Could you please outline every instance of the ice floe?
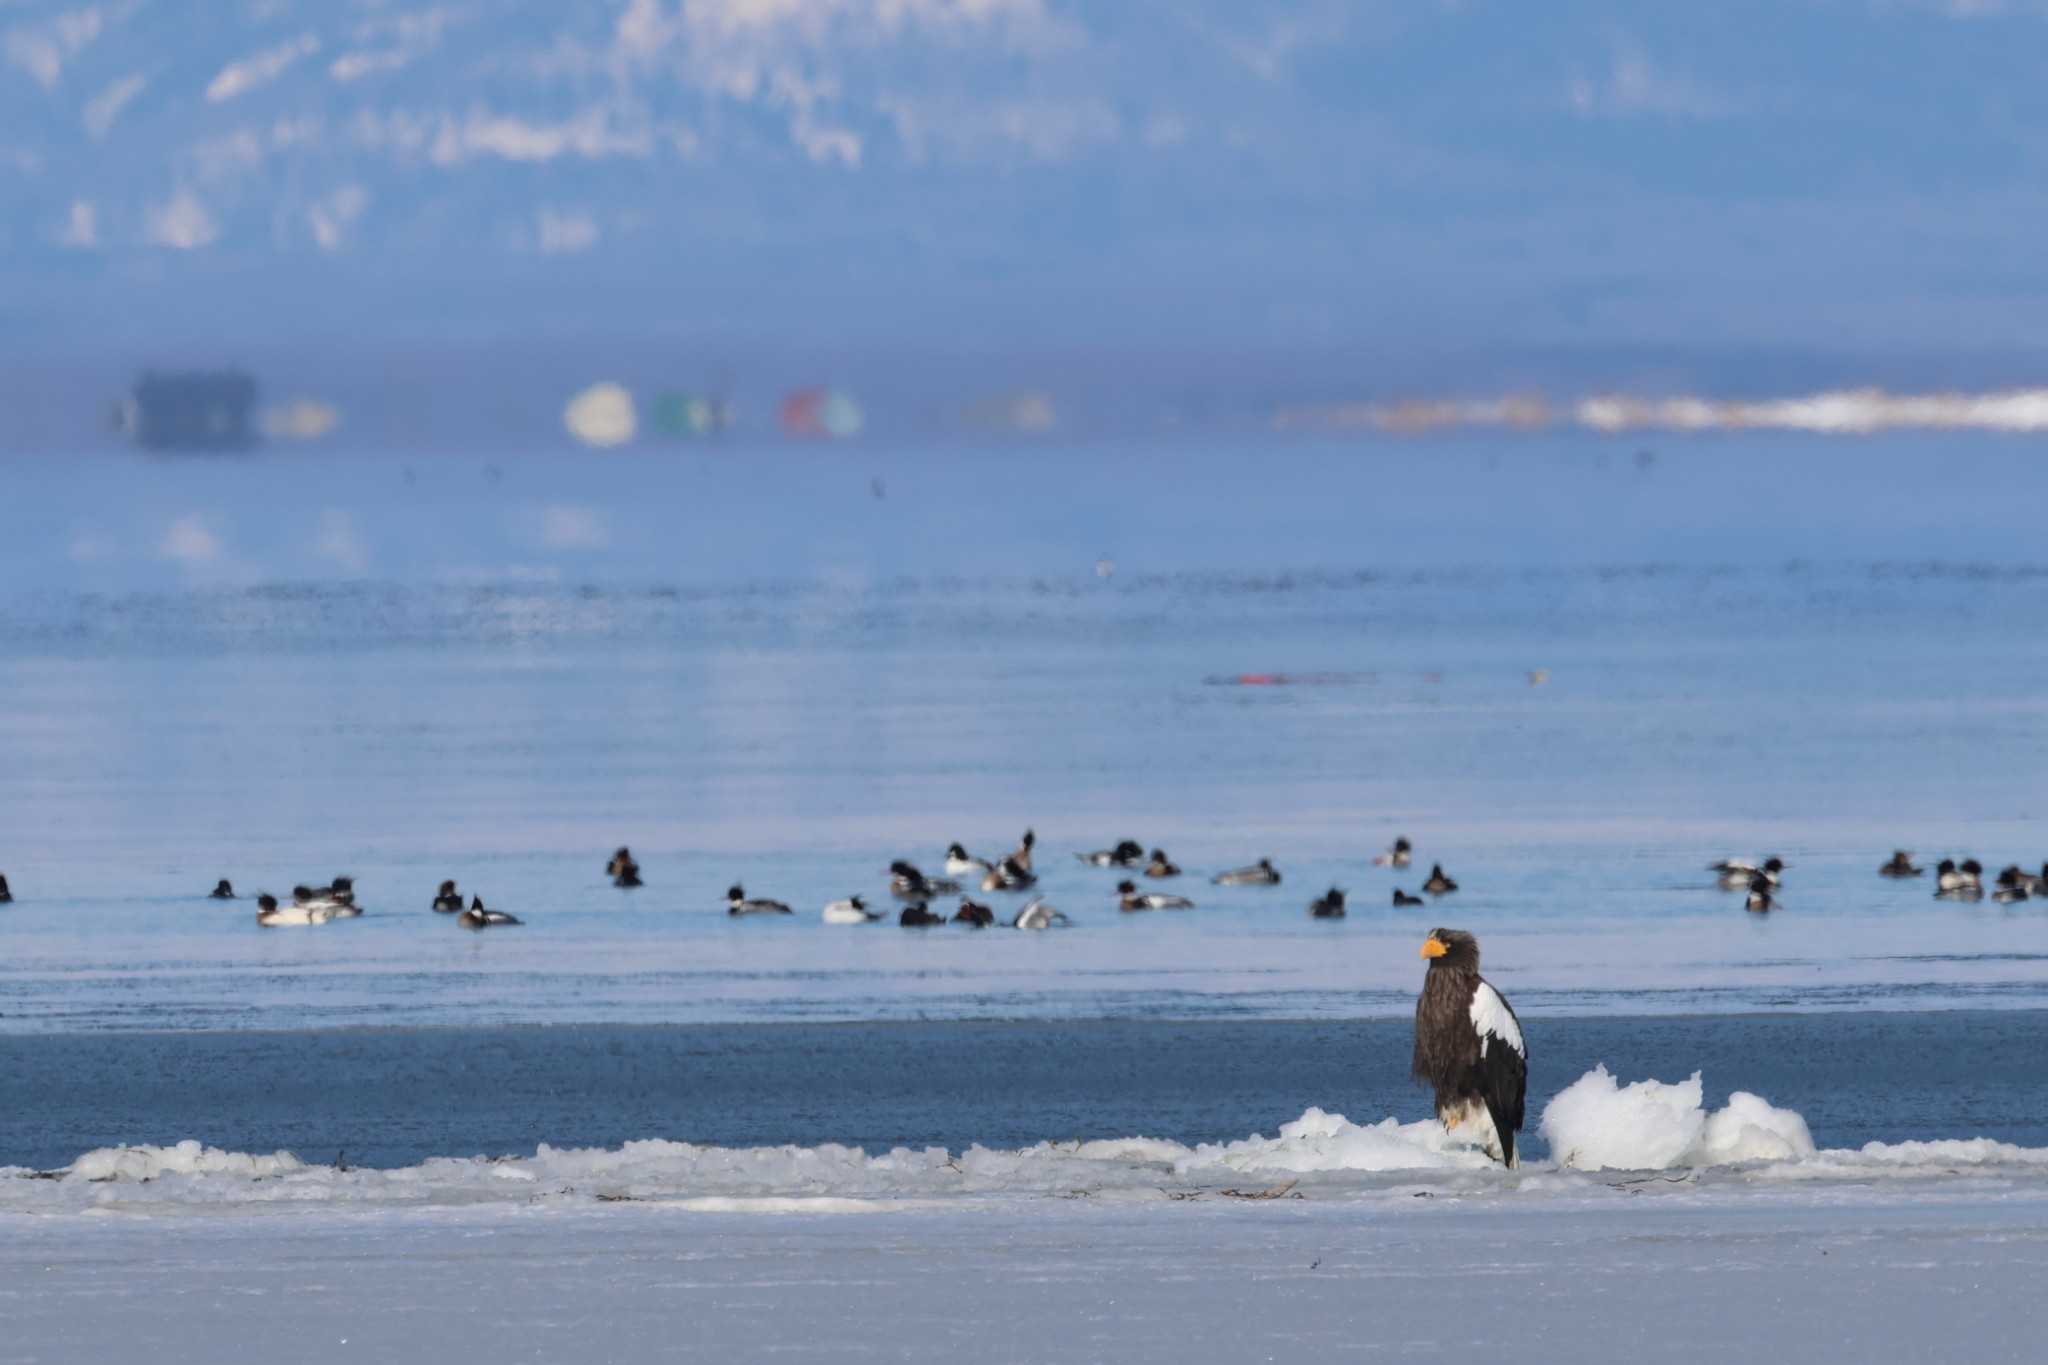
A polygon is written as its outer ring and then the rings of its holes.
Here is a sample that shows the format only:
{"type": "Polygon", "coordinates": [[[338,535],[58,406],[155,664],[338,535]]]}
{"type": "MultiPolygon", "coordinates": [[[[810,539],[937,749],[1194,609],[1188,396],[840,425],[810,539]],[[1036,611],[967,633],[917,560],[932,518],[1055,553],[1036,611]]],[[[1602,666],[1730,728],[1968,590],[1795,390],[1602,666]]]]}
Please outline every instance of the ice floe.
{"type": "Polygon", "coordinates": [[[1745,1092],[1734,1092],[1726,1106],[1710,1113],[1704,1108],[1702,1076],[1696,1071],[1687,1081],[1673,1085],[1649,1079],[1622,1087],[1602,1064],[1554,1097],[1544,1111],[1538,1128],[1558,1165],[1580,1170],[1666,1170],[1678,1167],[1708,1167],[1750,1162],[1791,1160],[1814,1155],[1815,1146],[1803,1116],[1745,1092]]]}

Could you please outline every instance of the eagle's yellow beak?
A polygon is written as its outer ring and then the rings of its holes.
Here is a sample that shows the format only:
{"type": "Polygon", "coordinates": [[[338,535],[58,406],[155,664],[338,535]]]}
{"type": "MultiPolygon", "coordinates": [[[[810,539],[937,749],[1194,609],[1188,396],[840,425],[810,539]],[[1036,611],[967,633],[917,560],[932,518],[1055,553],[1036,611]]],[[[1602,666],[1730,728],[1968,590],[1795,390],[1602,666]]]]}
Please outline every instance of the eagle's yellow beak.
{"type": "Polygon", "coordinates": [[[1445,956],[1449,951],[1446,945],[1434,937],[1430,937],[1422,946],[1420,952],[1421,957],[1425,959],[1432,959],[1445,956]]]}

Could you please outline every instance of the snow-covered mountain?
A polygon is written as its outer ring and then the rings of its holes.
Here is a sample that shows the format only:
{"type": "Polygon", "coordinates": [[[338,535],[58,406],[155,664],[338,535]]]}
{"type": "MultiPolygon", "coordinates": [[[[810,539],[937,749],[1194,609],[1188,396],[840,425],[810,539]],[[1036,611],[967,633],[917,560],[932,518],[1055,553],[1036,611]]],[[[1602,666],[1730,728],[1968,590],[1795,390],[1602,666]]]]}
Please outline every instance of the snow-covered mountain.
{"type": "Polygon", "coordinates": [[[1750,346],[2009,351],[2048,344],[2038,237],[2048,143],[2048,11],[2013,0],[1745,0],[1686,7],[1567,0],[689,0],[0,0],[0,344],[330,331],[676,332],[791,344],[863,337],[958,348],[1145,343],[1164,349],[1750,346]]]}

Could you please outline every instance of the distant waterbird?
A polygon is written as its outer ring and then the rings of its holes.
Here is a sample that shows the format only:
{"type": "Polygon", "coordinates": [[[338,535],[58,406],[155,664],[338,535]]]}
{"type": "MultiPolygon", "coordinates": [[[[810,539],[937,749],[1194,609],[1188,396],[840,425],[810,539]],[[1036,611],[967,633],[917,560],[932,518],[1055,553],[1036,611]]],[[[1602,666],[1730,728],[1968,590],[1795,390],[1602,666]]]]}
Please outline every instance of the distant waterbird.
{"type": "Polygon", "coordinates": [[[1148,862],[1143,871],[1144,876],[1158,879],[1173,878],[1181,875],[1181,868],[1173,863],[1162,849],[1155,849],[1151,851],[1148,862]]]}
{"type": "Polygon", "coordinates": [[[943,878],[929,878],[908,861],[899,859],[890,864],[891,881],[890,886],[891,893],[898,898],[911,901],[927,901],[935,896],[958,894],[962,889],[959,882],[943,878]]]}
{"type": "Polygon", "coordinates": [[[1013,854],[1001,860],[982,880],[980,889],[985,892],[1022,892],[1036,884],[1037,878],[1027,865],[1019,863],[1013,854]]]}
{"type": "Polygon", "coordinates": [[[1140,893],[1133,881],[1126,880],[1119,883],[1117,888],[1120,898],[1119,904],[1122,911],[1129,912],[1186,909],[1193,908],[1194,902],[1184,897],[1159,893],[1140,893]]]}
{"type": "Polygon", "coordinates": [[[1937,867],[1937,888],[1934,898],[1967,902],[1981,900],[1983,896],[1981,864],[1973,857],[1959,863],[1951,859],[1943,859],[1937,867]]]}
{"type": "Polygon", "coordinates": [[[1058,925],[1065,925],[1070,923],[1065,915],[1041,899],[1034,899],[1025,905],[1011,921],[1011,927],[1022,930],[1046,930],[1058,925]]]}
{"type": "Polygon", "coordinates": [[[1772,856],[1760,862],[1733,858],[1709,865],[1708,870],[1719,874],[1719,886],[1726,890],[1746,890],[1755,876],[1761,875],[1774,887],[1779,884],[1780,876],[1787,866],[1780,857],[1772,856]]]}
{"type": "Polygon", "coordinates": [[[353,917],[356,912],[343,913],[345,908],[328,899],[295,899],[292,904],[281,906],[276,898],[266,893],[257,897],[257,924],[266,927],[312,926],[324,925],[334,919],[353,917]]]}
{"type": "Polygon", "coordinates": [[[606,865],[606,875],[611,878],[614,886],[623,889],[637,888],[643,885],[640,867],[627,846],[619,846],[606,865]]]}
{"type": "Polygon", "coordinates": [[[470,906],[457,916],[456,923],[464,929],[473,930],[521,925],[522,921],[511,914],[486,908],[480,897],[473,897],[470,906]]]}
{"type": "Polygon", "coordinates": [[[747,897],[742,886],[736,883],[730,887],[727,894],[728,914],[732,916],[788,915],[793,912],[787,904],[769,899],[751,899],[747,897]]]}
{"type": "Polygon", "coordinates": [[[842,925],[871,923],[884,918],[880,912],[869,910],[862,897],[856,895],[849,898],[828,903],[821,912],[821,919],[825,924],[842,925]]]}
{"type": "Polygon", "coordinates": [[[1220,873],[1211,879],[1213,884],[1224,886],[1265,886],[1280,885],[1282,877],[1269,858],[1261,858],[1254,864],[1220,873]]]}
{"type": "Polygon", "coordinates": [[[1910,878],[1922,876],[1924,869],[1912,863],[1910,852],[1903,850],[1895,850],[1890,860],[1879,867],[1879,875],[1888,878],[1910,878]]]}
{"type": "Polygon", "coordinates": [[[1021,837],[1018,848],[1008,855],[1006,860],[1027,872],[1033,871],[1033,852],[1035,848],[1036,838],[1034,830],[1028,828],[1021,837]]]}
{"type": "Polygon", "coordinates": [[[960,842],[949,844],[944,870],[949,876],[964,877],[986,874],[993,866],[986,860],[971,856],[960,842]]]}
{"type": "Polygon", "coordinates": [[[214,900],[232,900],[237,898],[229,879],[223,878],[218,880],[216,887],[208,894],[208,898],[214,900]]]}
{"type": "Polygon", "coordinates": [[[1118,842],[1112,848],[1076,854],[1076,858],[1086,864],[1098,867],[1130,867],[1145,858],[1145,850],[1141,843],[1126,839],[1118,842]]]}

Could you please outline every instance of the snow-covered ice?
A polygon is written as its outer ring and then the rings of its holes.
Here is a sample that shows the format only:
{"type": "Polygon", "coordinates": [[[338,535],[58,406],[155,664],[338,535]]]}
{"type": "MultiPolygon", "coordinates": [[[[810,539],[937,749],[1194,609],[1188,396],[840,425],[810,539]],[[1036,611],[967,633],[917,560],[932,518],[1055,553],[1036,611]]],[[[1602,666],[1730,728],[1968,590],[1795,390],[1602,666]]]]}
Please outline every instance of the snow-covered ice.
{"type": "Polygon", "coordinates": [[[185,1362],[407,1360],[800,1360],[1221,1362],[1371,1358],[1548,1361],[1907,1360],[2035,1361],[2044,1311],[2036,1290],[2048,1268],[2048,1200],[2042,1190],[1849,1184],[1823,1194],[1809,1187],[1579,1184],[1541,1199],[1466,1192],[1433,1175],[1370,1199],[1047,1199],[903,1207],[897,1200],[696,1198],[677,1202],[375,1210],[331,1204],[285,1217],[0,1216],[0,1359],[185,1362]]]}
{"type": "Polygon", "coordinates": [[[1622,1081],[1598,1067],[1555,1096],[1539,1122],[1553,1154],[1509,1173],[1429,1122],[1358,1122],[1315,1108],[1270,1133],[1202,1145],[1148,1137],[872,1152],[850,1145],[723,1147],[655,1139],[509,1156],[443,1156],[392,1170],[316,1164],[288,1152],[236,1153],[188,1143],[95,1149],[60,1171],[0,1170],[0,1361],[128,1358],[146,1340],[153,1365],[249,1358],[311,1361],[485,1359],[927,1359],[1175,1361],[1507,1355],[1519,1360],[2034,1359],[2044,1311],[2033,1289],[2048,1270],[2048,1150],[1983,1140],[1909,1141],[1817,1150],[1800,1115],[1743,1092],[1708,1111],[1701,1079],[1622,1081]]]}
{"type": "Polygon", "coordinates": [[[1037,1143],[1023,1148],[902,1149],[873,1153],[848,1145],[725,1147],[651,1138],[612,1148],[560,1149],[543,1143],[529,1156],[443,1156],[393,1170],[310,1163],[289,1152],[236,1154],[190,1142],[94,1150],[54,1173],[0,1167],[0,1214],[179,1213],[323,1208],[361,1211],[482,1206],[578,1208],[595,1204],[638,1202],[736,1212],[874,1208],[948,1210],[1082,1198],[1104,1201],[1193,1200],[1276,1189],[1320,1200],[1403,1199],[1418,1191],[1501,1200],[1595,1197],[1617,1187],[1608,1172],[1684,1172],[1686,1179],[1732,1188],[1798,1181],[1924,1181],[1962,1173],[2017,1190],[2048,1190],[2048,1151],[1979,1139],[1872,1143],[1855,1150],[1817,1150],[1802,1116],[1741,1091],[1709,1113],[1698,1073],[1675,1085],[1648,1079],[1624,1085],[1600,1066],[1555,1096],[1539,1122],[1551,1156],[1509,1173],[1432,1121],[1358,1123],[1314,1107],[1271,1134],[1201,1145],[1147,1137],[1037,1143]]]}

